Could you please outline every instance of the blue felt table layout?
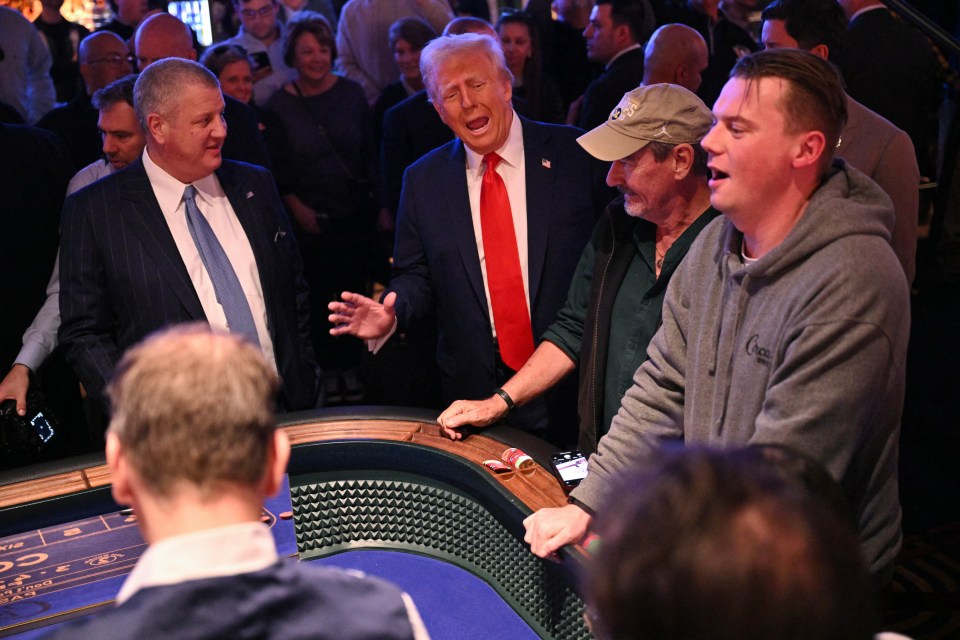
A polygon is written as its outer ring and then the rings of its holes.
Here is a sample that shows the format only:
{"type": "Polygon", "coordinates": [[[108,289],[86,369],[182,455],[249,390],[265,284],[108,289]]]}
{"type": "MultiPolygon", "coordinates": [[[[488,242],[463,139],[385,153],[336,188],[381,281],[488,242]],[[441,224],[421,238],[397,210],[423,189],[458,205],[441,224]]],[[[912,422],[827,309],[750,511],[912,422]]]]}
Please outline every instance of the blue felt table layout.
{"type": "MultiPolygon", "coordinates": [[[[79,608],[113,600],[128,575],[146,547],[136,523],[135,517],[114,512],[103,515],[24,533],[0,539],[0,635],[11,626],[63,613],[79,608]]],[[[281,556],[295,555],[297,551],[293,520],[280,520],[279,514],[291,510],[289,486],[285,475],[283,486],[276,496],[265,503],[264,514],[270,517],[269,525],[281,556]]]]}

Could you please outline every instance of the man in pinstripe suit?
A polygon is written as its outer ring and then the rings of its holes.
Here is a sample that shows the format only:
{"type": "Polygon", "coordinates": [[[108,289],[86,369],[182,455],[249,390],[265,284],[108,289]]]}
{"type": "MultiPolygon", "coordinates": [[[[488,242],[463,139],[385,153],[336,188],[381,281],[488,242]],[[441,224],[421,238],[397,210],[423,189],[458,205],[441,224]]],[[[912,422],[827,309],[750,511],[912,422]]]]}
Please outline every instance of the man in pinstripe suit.
{"type": "Polygon", "coordinates": [[[259,346],[284,380],[279,404],[285,409],[304,409],[316,406],[319,374],[310,340],[306,285],[302,277],[300,257],[271,176],[261,167],[221,160],[221,148],[227,132],[222,117],[224,103],[216,78],[195,62],[169,58],[155,63],[142,72],[134,89],[134,107],[148,139],[142,159],[66,199],[61,232],[61,326],[59,335],[68,359],[93,400],[105,409],[104,387],[123,351],[151,332],[171,324],[201,320],[216,328],[236,331],[230,303],[220,304],[225,294],[196,233],[196,222],[188,222],[188,201],[203,219],[204,233],[212,234],[233,280],[239,300],[245,300],[251,322],[246,335],[259,346]]]}

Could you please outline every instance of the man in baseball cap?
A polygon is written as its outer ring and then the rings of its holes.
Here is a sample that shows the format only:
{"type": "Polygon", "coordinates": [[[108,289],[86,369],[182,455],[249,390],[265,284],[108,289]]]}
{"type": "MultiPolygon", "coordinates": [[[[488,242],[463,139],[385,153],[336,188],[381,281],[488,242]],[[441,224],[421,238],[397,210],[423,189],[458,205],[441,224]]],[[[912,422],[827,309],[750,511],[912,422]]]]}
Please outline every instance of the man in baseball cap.
{"type": "MultiPolygon", "coordinates": [[[[582,255],[563,309],[528,362],[501,389],[516,404],[522,404],[542,393],[579,366],[579,448],[586,456],[596,451],[597,441],[608,429],[636,369],[646,358],[647,345],[660,324],[663,298],[671,276],[700,230],[719,213],[711,208],[705,154],[698,143],[713,124],[710,109],[691,91],[671,83],[638,87],[625,95],[604,123],[577,139],[580,145],[595,158],[612,162],[606,182],[624,195],[609,204],[582,255]]],[[[464,425],[486,426],[504,417],[509,411],[507,400],[497,393],[486,400],[455,402],[439,416],[439,422],[451,439],[462,437],[458,429],[464,425]]]]}

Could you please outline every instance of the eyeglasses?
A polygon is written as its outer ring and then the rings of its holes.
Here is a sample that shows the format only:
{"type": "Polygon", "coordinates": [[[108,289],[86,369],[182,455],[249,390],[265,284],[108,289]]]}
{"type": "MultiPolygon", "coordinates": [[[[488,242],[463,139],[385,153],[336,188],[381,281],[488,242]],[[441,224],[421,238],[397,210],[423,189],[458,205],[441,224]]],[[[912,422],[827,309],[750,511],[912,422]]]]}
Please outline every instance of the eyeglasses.
{"type": "Polygon", "coordinates": [[[132,64],[135,59],[132,55],[123,56],[118,54],[112,54],[96,60],[92,60],[87,63],[91,65],[102,64],[108,64],[116,66],[123,63],[132,64]]]}
{"type": "Polygon", "coordinates": [[[250,9],[244,9],[239,11],[241,16],[248,19],[252,19],[256,17],[266,17],[272,13],[276,9],[276,5],[271,4],[256,10],[250,9]]]}

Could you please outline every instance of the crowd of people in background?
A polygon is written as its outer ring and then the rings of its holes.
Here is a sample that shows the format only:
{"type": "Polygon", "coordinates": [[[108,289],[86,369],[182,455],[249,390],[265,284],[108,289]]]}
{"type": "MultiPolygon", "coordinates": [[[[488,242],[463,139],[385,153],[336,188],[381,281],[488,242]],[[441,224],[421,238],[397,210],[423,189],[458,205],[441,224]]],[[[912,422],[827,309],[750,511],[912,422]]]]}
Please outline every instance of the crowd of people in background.
{"type": "MultiPolygon", "coordinates": [[[[935,178],[936,140],[935,111],[945,76],[928,41],[873,0],[847,0],[794,10],[788,1],[778,13],[791,12],[795,34],[782,33],[785,18],[760,14],[769,2],[702,0],[558,0],[552,4],[531,0],[525,8],[482,2],[448,4],[443,0],[423,0],[404,3],[255,0],[210,3],[214,43],[201,47],[196,33],[144,0],[118,0],[109,15],[87,16],[84,25],[65,19],[62,0],[44,1],[31,29],[11,8],[2,10],[0,25],[8,53],[0,83],[0,110],[6,122],[32,124],[56,133],[77,170],[104,157],[92,97],[97,90],[163,56],[197,59],[218,77],[225,99],[228,130],[223,156],[271,168],[299,245],[310,290],[311,336],[321,366],[328,403],[390,402],[436,405],[441,399],[430,389],[439,372],[423,354],[434,349],[435,330],[403,332],[379,362],[366,356],[358,342],[330,337],[325,307],[344,290],[370,294],[388,282],[403,174],[421,155],[454,137],[429,104],[419,64],[421,50],[453,21],[488,26],[501,44],[511,76],[512,104],[518,115],[540,122],[573,124],[587,131],[603,122],[625,93],[642,84],[674,83],[694,91],[710,108],[736,60],[763,47],[796,46],[829,58],[843,70],[854,114],[841,142],[845,157],[881,183],[894,201],[898,216],[893,242],[910,282],[914,276],[918,209],[914,183],[935,178]],[[415,384],[391,383],[385,363],[394,368],[416,363],[415,384]],[[888,65],[867,64],[867,51],[899,52],[888,65]],[[909,83],[912,100],[904,101],[888,89],[909,83]],[[890,124],[880,141],[867,141],[890,124]],[[815,15],[822,19],[817,29],[808,25],[815,15]],[[916,164],[909,162],[908,146],[914,149],[916,164]]],[[[42,361],[17,359],[13,346],[2,356],[35,372],[42,361]]]]}
{"type": "MultiPolygon", "coordinates": [[[[729,619],[711,570],[636,548],[633,534],[722,548],[706,534],[746,530],[776,554],[796,533],[803,555],[789,557],[848,597],[859,628],[830,608],[821,621],[840,629],[809,637],[870,637],[875,605],[857,595],[888,583],[900,541],[896,445],[903,400],[910,285],[915,277],[920,183],[938,178],[937,108],[957,77],[927,38],[876,0],[530,0],[526,3],[434,0],[238,0],[210,3],[215,41],[203,48],[190,26],[147,0],[115,0],[110,19],[85,26],[65,20],[61,0],[44,0],[33,25],[17,10],[0,6],[0,191],[3,195],[0,362],[12,366],[0,382],[0,396],[24,416],[29,403],[49,403],[65,428],[57,455],[105,447],[112,466],[134,450],[123,410],[134,378],[155,351],[176,350],[189,368],[217,345],[256,371],[283,411],[355,403],[435,406],[443,432],[452,439],[500,420],[590,457],[590,474],[563,509],[538,511],[524,523],[532,552],[544,557],[598,529],[608,537],[587,597],[598,636],[625,637],[653,621],[630,618],[627,602],[658,598],[665,587],[618,576],[624,566],[676,571],[705,589],[697,616],[676,612],[690,627],[662,637],[698,637],[729,619]],[[829,512],[770,470],[785,454],[701,452],[651,463],[664,441],[737,448],[748,445],[787,446],[841,483],[848,513],[829,512]],[[623,512],[607,511],[609,491],[626,471],[648,470],[623,512]],[[197,321],[245,337],[231,342],[196,328],[135,346],[158,329],[197,321]],[[689,523],[713,508],[707,497],[727,506],[700,539],[689,523]],[[849,557],[858,534],[864,562],[807,563],[808,557],[849,557]],[[675,505],[681,491],[705,502],[675,505]]],[[[422,632],[405,594],[375,585],[402,637],[422,632]]],[[[283,439],[263,445],[265,461],[246,482],[264,495],[275,490],[272,466],[289,448],[283,439]]],[[[809,583],[773,595],[776,606],[828,607],[809,583]]],[[[777,577],[785,568],[733,544],[734,560],[777,577]]],[[[267,552],[268,580],[299,579],[267,552]]],[[[139,490],[164,494],[156,476],[139,490]]],[[[115,496],[136,499],[125,484],[114,484],[115,496]]],[[[211,373],[230,380],[230,360],[211,373]]],[[[956,13],[940,19],[960,29],[956,13]]]]}

